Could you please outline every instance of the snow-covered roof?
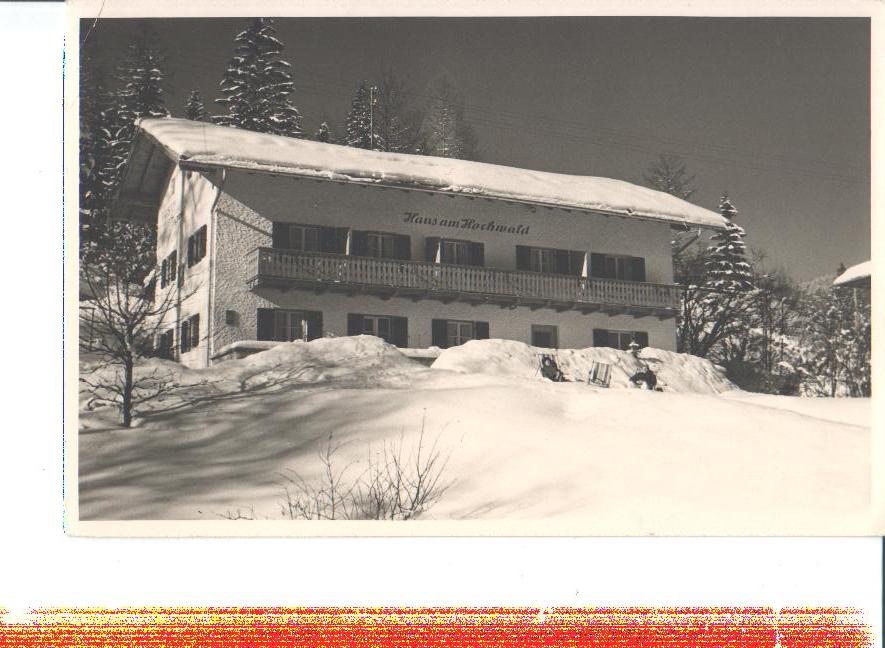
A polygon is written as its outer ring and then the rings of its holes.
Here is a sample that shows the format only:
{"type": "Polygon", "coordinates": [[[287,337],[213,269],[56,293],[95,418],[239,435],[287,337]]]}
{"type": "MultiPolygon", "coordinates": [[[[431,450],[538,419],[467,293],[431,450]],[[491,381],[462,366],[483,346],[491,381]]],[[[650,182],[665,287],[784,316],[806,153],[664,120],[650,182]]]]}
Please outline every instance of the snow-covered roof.
{"type": "Polygon", "coordinates": [[[834,286],[855,287],[870,287],[871,281],[872,265],[872,261],[866,261],[849,268],[835,279],[834,286]]]}
{"type": "Polygon", "coordinates": [[[160,145],[177,162],[279,173],[320,179],[416,189],[607,213],[669,222],[675,225],[721,228],[726,223],[721,215],[668,194],[615,179],[559,174],[456,159],[381,152],[266,134],[175,118],[152,118],[139,120],[139,129],[160,145]]]}

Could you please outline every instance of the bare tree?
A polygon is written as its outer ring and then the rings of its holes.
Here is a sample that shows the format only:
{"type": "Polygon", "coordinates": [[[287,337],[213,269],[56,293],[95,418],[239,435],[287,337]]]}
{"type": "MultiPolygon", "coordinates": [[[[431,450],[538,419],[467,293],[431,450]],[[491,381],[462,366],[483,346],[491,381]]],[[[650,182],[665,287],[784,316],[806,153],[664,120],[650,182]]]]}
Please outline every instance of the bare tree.
{"type": "Polygon", "coordinates": [[[80,380],[90,395],[90,405],[113,405],[119,408],[121,423],[124,427],[131,427],[134,411],[137,405],[164,395],[176,388],[172,373],[157,369],[136,375],[136,365],[141,358],[158,355],[157,340],[161,329],[170,327],[169,314],[175,309],[178,297],[176,290],[164,291],[163,296],[155,299],[153,279],[145,285],[132,282],[125,272],[115,271],[113,264],[84,264],[81,280],[89,302],[89,316],[80,318],[81,331],[80,340],[80,351],[96,361],[81,364],[80,380]]]}
{"type": "Polygon", "coordinates": [[[686,165],[682,159],[675,155],[661,154],[658,159],[650,164],[643,176],[646,184],[655,189],[675,196],[684,200],[688,200],[696,190],[692,186],[695,175],[688,175],[686,165]]]}

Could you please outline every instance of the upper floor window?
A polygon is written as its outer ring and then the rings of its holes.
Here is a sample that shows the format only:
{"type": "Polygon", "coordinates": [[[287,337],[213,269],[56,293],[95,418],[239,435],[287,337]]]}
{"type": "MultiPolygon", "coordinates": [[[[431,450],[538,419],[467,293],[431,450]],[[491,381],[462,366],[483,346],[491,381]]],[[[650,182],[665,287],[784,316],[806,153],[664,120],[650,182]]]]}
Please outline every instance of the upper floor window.
{"type": "Polygon", "coordinates": [[[320,251],[320,228],[312,226],[290,225],[288,228],[288,236],[287,249],[310,252],[316,251],[320,251]]]}
{"type": "Polygon", "coordinates": [[[375,232],[354,230],[351,234],[351,245],[350,254],[358,256],[366,256],[378,258],[409,260],[411,256],[411,241],[410,236],[384,232],[375,232]]]}
{"type": "Polygon", "coordinates": [[[187,266],[191,267],[199,262],[206,255],[207,226],[203,225],[193,234],[188,238],[187,247],[187,266]]]}
{"type": "Polygon", "coordinates": [[[435,237],[427,237],[426,242],[426,260],[432,262],[459,265],[484,266],[484,243],[450,239],[442,239],[435,237]]]}
{"type": "Polygon", "coordinates": [[[347,236],[347,228],[342,228],[273,222],[272,243],[273,248],[309,252],[325,252],[342,254],[345,252],[347,236]]]}
{"type": "Polygon", "coordinates": [[[177,251],[173,251],[161,262],[160,277],[160,287],[163,288],[167,285],[172,284],[175,282],[177,274],[177,251]]]}
{"type": "Polygon", "coordinates": [[[645,264],[644,258],[621,255],[613,255],[594,253],[591,256],[591,276],[595,277],[639,281],[646,281],[645,264]]]}
{"type": "Polygon", "coordinates": [[[584,251],[576,251],[561,249],[525,246],[517,245],[516,249],[517,269],[552,274],[562,274],[579,276],[583,274],[585,255],[584,251]]]}

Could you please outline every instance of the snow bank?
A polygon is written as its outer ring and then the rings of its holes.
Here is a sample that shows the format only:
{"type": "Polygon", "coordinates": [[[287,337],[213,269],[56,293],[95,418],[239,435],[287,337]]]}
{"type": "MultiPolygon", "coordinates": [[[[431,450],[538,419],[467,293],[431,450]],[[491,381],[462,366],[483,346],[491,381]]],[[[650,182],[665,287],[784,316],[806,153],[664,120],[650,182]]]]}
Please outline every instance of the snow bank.
{"type": "Polygon", "coordinates": [[[455,159],[380,152],[266,134],[182,119],[140,119],[139,127],[180,159],[202,164],[260,170],[333,180],[421,188],[444,192],[483,196],[604,212],[690,225],[722,228],[725,220],[717,213],[682,200],[668,194],[615,179],[558,174],[455,159]]]}
{"type": "Polygon", "coordinates": [[[593,347],[582,349],[563,349],[555,350],[536,348],[520,342],[508,340],[474,340],[462,345],[444,350],[431,368],[468,373],[477,373],[501,376],[544,379],[539,372],[539,354],[552,354],[561,370],[569,381],[586,382],[593,361],[611,364],[611,388],[630,388],[629,377],[646,366],[650,367],[658,377],[659,383],[665,391],[716,394],[736,388],[725,376],[721,368],[702,358],[650,348],[642,349],[639,360],[630,353],[606,347],[593,347]]]}

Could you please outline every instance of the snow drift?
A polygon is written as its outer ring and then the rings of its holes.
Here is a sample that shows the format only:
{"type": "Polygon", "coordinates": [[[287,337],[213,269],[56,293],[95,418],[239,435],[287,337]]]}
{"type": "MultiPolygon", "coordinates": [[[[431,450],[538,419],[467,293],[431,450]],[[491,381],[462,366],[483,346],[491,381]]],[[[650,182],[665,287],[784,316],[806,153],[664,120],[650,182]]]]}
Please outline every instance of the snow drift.
{"type": "Polygon", "coordinates": [[[606,347],[593,347],[582,349],[562,349],[556,350],[536,348],[517,341],[503,340],[474,340],[462,345],[444,350],[432,366],[433,369],[445,369],[460,372],[542,379],[539,368],[541,354],[551,354],[568,381],[586,382],[592,363],[596,361],[611,365],[611,388],[632,388],[628,378],[644,367],[650,367],[658,377],[658,383],[665,391],[716,394],[737,388],[726,378],[723,369],[699,357],[650,348],[643,348],[638,359],[630,353],[606,347]]]}

